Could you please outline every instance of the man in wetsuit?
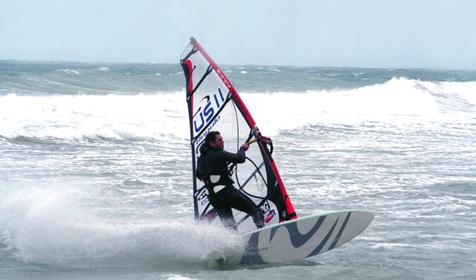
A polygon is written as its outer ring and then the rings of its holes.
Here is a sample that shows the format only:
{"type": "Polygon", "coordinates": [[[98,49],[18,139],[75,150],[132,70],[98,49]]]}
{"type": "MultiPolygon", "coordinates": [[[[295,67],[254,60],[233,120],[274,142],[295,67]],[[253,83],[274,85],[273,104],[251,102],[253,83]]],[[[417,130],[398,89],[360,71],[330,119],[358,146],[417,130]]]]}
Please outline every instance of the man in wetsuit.
{"type": "Polygon", "coordinates": [[[197,175],[204,182],[209,194],[209,200],[212,206],[216,209],[221,222],[228,228],[237,229],[232,213],[232,208],[245,212],[251,216],[258,229],[264,226],[264,219],[260,208],[256,206],[254,202],[233,186],[233,181],[229,175],[228,163],[243,163],[246,159],[245,152],[249,147],[247,143],[243,144],[237,153],[232,153],[224,151],[224,142],[222,137],[218,131],[210,131],[207,135],[203,144],[200,149],[200,157],[198,160],[197,175]]]}

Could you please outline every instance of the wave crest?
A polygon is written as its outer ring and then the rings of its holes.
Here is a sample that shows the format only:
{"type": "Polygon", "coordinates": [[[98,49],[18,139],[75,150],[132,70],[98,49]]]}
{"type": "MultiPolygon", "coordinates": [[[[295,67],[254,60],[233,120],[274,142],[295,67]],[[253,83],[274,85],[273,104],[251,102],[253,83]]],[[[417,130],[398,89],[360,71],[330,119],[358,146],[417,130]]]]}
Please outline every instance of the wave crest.
{"type": "MultiPolygon", "coordinates": [[[[384,83],[346,90],[295,92],[266,92],[242,93],[241,95],[263,133],[274,135],[283,130],[318,124],[347,124],[367,122],[377,122],[403,124],[414,122],[418,123],[464,121],[473,123],[476,115],[476,82],[432,82],[400,78],[392,79],[384,83]]],[[[183,91],[146,95],[126,95],[36,96],[18,96],[13,93],[0,97],[0,119],[2,123],[0,130],[0,136],[8,138],[25,137],[44,139],[144,139],[161,140],[169,136],[185,139],[189,137],[188,118],[187,108],[183,91]]]]}

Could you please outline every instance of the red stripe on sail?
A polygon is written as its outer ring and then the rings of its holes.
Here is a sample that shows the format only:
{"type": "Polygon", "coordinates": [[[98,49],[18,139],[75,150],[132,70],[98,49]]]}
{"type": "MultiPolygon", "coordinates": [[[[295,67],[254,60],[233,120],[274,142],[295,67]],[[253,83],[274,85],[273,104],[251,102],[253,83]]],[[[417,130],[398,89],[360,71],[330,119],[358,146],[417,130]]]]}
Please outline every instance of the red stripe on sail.
{"type": "Polygon", "coordinates": [[[186,61],[182,63],[185,64],[187,67],[189,73],[188,74],[188,83],[187,88],[189,95],[190,100],[189,101],[191,113],[193,112],[193,93],[192,95],[193,89],[193,75],[192,77],[193,70],[193,66],[191,60],[186,60],[186,61]]]}

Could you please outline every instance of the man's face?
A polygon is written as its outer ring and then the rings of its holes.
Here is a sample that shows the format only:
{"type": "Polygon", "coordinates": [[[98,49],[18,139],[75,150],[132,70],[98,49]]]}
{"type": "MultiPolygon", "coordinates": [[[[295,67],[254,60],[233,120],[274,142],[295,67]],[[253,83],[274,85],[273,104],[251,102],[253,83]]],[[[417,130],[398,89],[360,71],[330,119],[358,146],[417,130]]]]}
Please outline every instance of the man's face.
{"type": "Polygon", "coordinates": [[[211,147],[219,149],[223,149],[224,147],[224,142],[222,136],[219,134],[218,134],[215,139],[215,141],[213,141],[210,145],[211,147]]]}

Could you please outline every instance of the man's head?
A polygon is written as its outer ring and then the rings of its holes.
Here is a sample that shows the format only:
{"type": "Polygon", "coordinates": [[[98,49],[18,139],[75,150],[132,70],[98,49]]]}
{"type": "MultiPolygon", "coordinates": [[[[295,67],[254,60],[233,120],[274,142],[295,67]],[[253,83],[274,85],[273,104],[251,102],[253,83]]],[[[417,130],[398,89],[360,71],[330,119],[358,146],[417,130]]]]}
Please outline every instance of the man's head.
{"type": "Polygon", "coordinates": [[[217,149],[223,149],[224,147],[224,142],[220,132],[216,131],[210,131],[207,135],[205,139],[205,143],[204,144],[205,146],[217,149]]]}

